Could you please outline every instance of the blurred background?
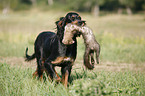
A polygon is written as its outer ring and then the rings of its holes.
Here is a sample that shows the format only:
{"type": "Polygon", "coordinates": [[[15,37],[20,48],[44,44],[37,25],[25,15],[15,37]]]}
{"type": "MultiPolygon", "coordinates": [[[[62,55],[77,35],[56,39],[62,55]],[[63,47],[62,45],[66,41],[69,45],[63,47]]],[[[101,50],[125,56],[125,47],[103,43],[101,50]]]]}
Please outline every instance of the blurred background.
{"type": "MultiPolygon", "coordinates": [[[[93,31],[97,41],[101,44],[101,54],[100,56],[102,63],[110,62],[125,63],[141,64],[145,63],[145,49],[144,51],[145,45],[145,0],[0,0],[0,46],[1,44],[0,51],[0,58],[11,57],[24,57],[26,47],[29,47],[29,54],[33,53],[33,46],[35,39],[39,33],[45,30],[49,30],[55,32],[56,32],[56,27],[55,22],[61,17],[66,15],[70,11],[74,11],[79,13],[83,20],[85,20],[87,24],[93,31]]],[[[83,42],[83,38],[78,38],[78,51],[77,62],[82,63],[83,56],[85,48],[83,42]]]]}
{"type": "Polygon", "coordinates": [[[72,10],[80,12],[87,12],[92,14],[96,16],[100,15],[104,15],[106,13],[126,14],[130,14],[129,15],[136,13],[143,13],[141,12],[145,11],[145,0],[0,0],[0,9],[4,15],[5,14],[9,13],[11,11],[29,10],[34,9],[38,9],[42,11],[55,10],[60,10],[67,11],[72,10]]]}

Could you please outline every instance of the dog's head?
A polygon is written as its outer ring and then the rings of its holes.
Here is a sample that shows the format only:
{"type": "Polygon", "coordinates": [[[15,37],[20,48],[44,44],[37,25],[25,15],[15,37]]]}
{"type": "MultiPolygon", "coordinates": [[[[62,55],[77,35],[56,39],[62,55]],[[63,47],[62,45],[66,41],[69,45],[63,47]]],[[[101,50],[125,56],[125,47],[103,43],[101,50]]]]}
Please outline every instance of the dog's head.
{"type": "Polygon", "coordinates": [[[63,29],[64,31],[64,27],[69,23],[70,23],[80,26],[84,26],[86,24],[85,21],[81,20],[81,18],[79,14],[74,12],[71,12],[67,13],[65,17],[61,17],[60,20],[59,20],[55,22],[57,26],[58,29],[63,29]]]}
{"type": "Polygon", "coordinates": [[[69,23],[75,24],[79,26],[83,26],[81,25],[85,24],[85,21],[81,20],[81,18],[79,14],[74,12],[69,12],[65,17],[65,21],[66,21],[64,25],[65,25],[69,23]]]}
{"type": "MultiPolygon", "coordinates": [[[[61,39],[65,38],[64,35],[65,27],[66,25],[72,23],[70,24],[74,24],[78,26],[84,26],[86,24],[85,21],[81,20],[81,18],[79,14],[74,12],[70,12],[68,13],[67,13],[65,17],[61,17],[59,21],[56,21],[57,29],[58,32],[56,33],[61,37],[63,38],[61,39]]],[[[80,36],[80,33],[79,32],[75,32],[76,33],[72,36],[78,37],[76,36],[80,36]]]]}

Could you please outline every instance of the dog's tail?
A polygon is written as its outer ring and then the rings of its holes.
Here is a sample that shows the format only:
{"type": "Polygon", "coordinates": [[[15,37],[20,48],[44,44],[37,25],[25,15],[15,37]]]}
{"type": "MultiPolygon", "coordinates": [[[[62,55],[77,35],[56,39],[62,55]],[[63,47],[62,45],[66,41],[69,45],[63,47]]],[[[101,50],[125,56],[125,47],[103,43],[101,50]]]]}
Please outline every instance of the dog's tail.
{"type": "Polygon", "coordinates": [[[26,53],[28,53],[28,47],[26,48],[25,57],[26,57],[25,61],[30,61],[34,59],[35,57],[35,53],[31,56],[30,56],[26,53]]]}
{"type": "Polygon", "coordinates": [[[92,61],[90,64],[90,55],[89,57],[90,53],[89,52],[85,52],[84,57],[84,64],[86,67],[87,68],[90,70],[94,69],[94,64],[93,66],[92,61]]]}

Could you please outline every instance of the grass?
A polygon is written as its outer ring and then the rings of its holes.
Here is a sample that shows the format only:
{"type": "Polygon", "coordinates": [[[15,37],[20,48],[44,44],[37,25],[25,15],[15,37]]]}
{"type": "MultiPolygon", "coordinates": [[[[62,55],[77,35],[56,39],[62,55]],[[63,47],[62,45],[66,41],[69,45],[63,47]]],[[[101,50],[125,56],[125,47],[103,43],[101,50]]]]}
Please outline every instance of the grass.
{"type": "MultiPolygon", "coordinates": [[[[86,96],[91,95],[89,96],[100,95],[109,95],[113,96],[120,95],[136,95],[136,96],[145,94],[145,75],[143,70],[135,71],[137,70],[129,70],[135,66],[130,66],[130,64],[134,65],[138,68],[144,69],[145,58],[145,49],[144,51],[145,45],[145,24],[144,15],[135,15],[131,16],[121,15],[110,15],[104,16],[97,18],[85,13],[80,13],[81,17],[86,21],[88,26],[93,29],[94,34],[101,46],[101,56],[100,54],[101,63],[99,66],[103,66],[104,62],[113,62],[109,64],[106,64],[106,69],[109,66],[116,66],[120,67],[123,66],[118,64],[122,63],[132,67],[125,70],[119,71],[113,71],[115,70],[108,71],[104,69],[97,71],[97,68],[92,71],[85,70],[82,68],[75,68],[73,69],[70,81],[69,88],[65,89],[62,84],[55,84],[55,82],[50,82],[47,78],[45,82],[41,82],[36,79],[32,79],[32,74],[35,69],[22,66],[19,68],[15,67],[22,64],[17,64],[14,60],[8,63],[4,63],[1,58],[7,58],[17,57],[19,58],[24,57],[25,48],[28,47],[29,49],[29,54],[33,53],[34,42],[36,37],[41,31],[46,30],[51,30],[54,32],[56,31],[55,27],[55,21],[66,14],[65,12],[55,12],[51,11],[47,12],[42,12],[35,10],[31,12],[19,12],[11,13],[5,16],[0,14],[0,71],[0,95],[5,96],[10,95],[17,96],[22,95],[27,96],[25,95],[32,96],[61,96],[59,95],[66,96],[86,96]],[[16,66],[11,67],[10,64],[12,62],[16,66]],[[115,63],[117,65],[112,65],[115,63]]],[[[76,63],[78,67],[82,66],[83,57],[85,46],[84,47],[82,36],[78,40],[78,51],[76,63]]],[[[23,63],[18,60],[18,63],[23,63]]],[[[8,60],[4,60],[7,62],[8,60]]]]}
{"type": "Polygon", "coordinates": [[[145,76],[143,73],[137,72],[129,72],[131,71],[125,72],[117,72],[97,71],[89,71],[82,69],[78,71],[74,69],[72,72],[71,81],[71,82],[68,89],[64,88],[62,84],[57,84],[56,86],[55,82],[50,82],[47,77],[46,82],[42,82],[36,79],[32,79],[32,73],[34,70],[30,68],[25,68],[19,67],[21,68],[15,67],[11,67],[7,64],[3,63],[5,64],[0,63],[0,87],[1,85],[0,91],[0,95],[3,96],[35,96],[81,96],[85,96],[104,95],[109,95],[113,96],[120,95],[132,95],[136,96],[145,94],[145,76]]]}
{"type": "MultiPolygon", "coordinates": [[[[96,37],[96,38],[101,45],[101,60],[104,62],[108,61],[113,62],[117,62],[138,63],[144,63],[145,59],[144,57],[145,49],[144,51],[145,43],[145,38],[144,40],[145,33],[144,29],[145,31],[144,25],[145,27],[144,17],[141,15],[135,15],[131,17],[123,15],[122,16],[118,15],[110,15],[98,18],[92,17],[91,15],[85,14],[81,14],[83,19],[87,20],[87,25],[90,26],[93,30],[96,37]]],[[[13,56],[20,57],[24,56],[24,52],[26,47],[28,46],[31,54],[32,52],[33,54],[33,45],[36,37],[41,31],[46,30],[51,30],[55,32],[56,31],[55,27],[55,22],[59,17],[64,16],[65,13],[61,12],[63,13],[58,12],[57,14],[53,12],[44,13],[35,11],[30,13],[26,12],[22,13],[11,13],[10,15],[6,16],[0,15],[0,41],[1,47],[0,56],[5,57],[11,57],[13,56]]],[[[84,48],[83,39],[79,38],[78,43],[78,58],[79,60],[83,58],[84,48]]]]}
{"type": "MultiPolygon", "coordinates": [[[[112,62],[125,63],[123,62],[129,63],[133,63],[137,64],[140,63],[144,63],[145,61],[144,55],[145,49],[144,51],[145,43],[145,39],[143,38],[136,37],[138,38],[132,37],[126,37],[120,36],[122,37],[115,36],[111,33],[103,33],[101,34],[97,34],[97,36],[96,36],[98,40],[98,41],[101,45],[101,60],[103,60],[103,62],[111,61],[112,62]]],[[[84,48],[83,41],[78,42],[82,44],[77,44],[79,45],[78,49],[79,53],[81,49],[85,50],[84,48]]],[[[80,57],[80,60],[84,52],[80,52],[78,57],[80,57]]]]}
{"type": "Polygon", "coordinates": [[[31,75],[34,70],[27,68],[29,69],[17,68],[11,68],[9,65],[5,64],[0,64],[0,75],[1,73],[0,82],[1,87],[0,94],[2,96],[21,96],[19,95],[24,96],[38,96],[36,95],[42,96],[46,95],[48,96],[52,95],[50,96],[67,96],[67,90],[62,86],[64,85],[59,84],[59,85],[55,87],[54,85],[56,84],[52,83],[51,83],[47,80],[48,81],[43,83],[38,80],[32,79],[31,75]],[[60,91],[54,91],[56,90],[62,90],[60,91]]]}

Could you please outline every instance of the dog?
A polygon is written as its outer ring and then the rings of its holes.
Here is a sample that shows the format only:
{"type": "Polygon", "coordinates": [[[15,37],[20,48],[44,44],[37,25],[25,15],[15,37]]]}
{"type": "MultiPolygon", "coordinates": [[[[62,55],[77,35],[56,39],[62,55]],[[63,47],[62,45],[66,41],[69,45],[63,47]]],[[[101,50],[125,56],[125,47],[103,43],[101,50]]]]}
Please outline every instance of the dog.
{"type": "Polygon", "coordinates": [[[34,54],[30,56],[30,55],[27,54],[28,50],[28,48],[26,48],[26,54],[25,52],[26,57],[26,61],[29,61],[35,58],[36,58],[37,62],[37,68],[35,72],[33,73],[33,77],[38,76],[42,81],[43,77],[43,72],[45,71],[50,79],[51,80],[56,80],[57,82],[61,81],[64,85],[66,88],[68,83],[68,82],[71,72],[72,67],[74,62],[76,58],[77,52],[77,42],[76,37],[80,36],[80,33],[76,33],[72,38],[74,42],[73,43],[68,42],[68,44],[62,42],[62,41],[64,37],[64,29],[66,25],[67,24],[71,23],[72,24],[76,24],[81,26],[85,21],[81,20],[81,18],[79,14],[74,12],[68,12],[65,17],[61,17],[60,20],[59,20],[55,22],[57,26],[57,33],[52,32],[48,31],[40,33],[36,39],[34,45],[34,54]],[[62,80],[56,71],[55,69],[55,65],[61,67],[62,80]]]}
{"type": "Polygon", "coordinates": [[[94,62],[95,64],[94,57],[94,53],[96,53],[96,60],[99,65],[99,61],[101,60],[99,60],[100,50],[100,45],[96,40],[92,30],[88,27],[86,25],[78,26],[75,24],[67,24],[65,27],[64,37],[62,41],[64,44],[70,42],[76,42],[73,40],[74,34],[77,34],[75,33],[80,32],[82,35],[84,40],[85,46],[84,60],[84,64],[87,68],[91,70],[92,69],[94,68],[94,62]]]}

